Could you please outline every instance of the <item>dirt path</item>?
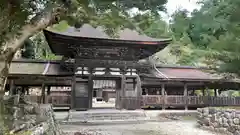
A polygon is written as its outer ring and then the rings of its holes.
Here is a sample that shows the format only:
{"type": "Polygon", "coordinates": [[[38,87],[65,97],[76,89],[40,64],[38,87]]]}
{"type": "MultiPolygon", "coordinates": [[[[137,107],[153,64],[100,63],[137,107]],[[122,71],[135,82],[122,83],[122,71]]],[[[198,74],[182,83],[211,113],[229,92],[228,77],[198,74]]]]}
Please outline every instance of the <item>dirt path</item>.
{"type": "Polygon", "coordinates": [[[195,127],[195,122],[191,121],[172,121],[170,122],[150,122],[139,124],[127,124],[107,125],[96,125],[86,126],[66,125],[61,125],[61,127],[64,131],[69,132],[80,132],[89,133],[95,135],[218,135],[216,134],[210,133],[210,132],[199,129],[195,127]]]}

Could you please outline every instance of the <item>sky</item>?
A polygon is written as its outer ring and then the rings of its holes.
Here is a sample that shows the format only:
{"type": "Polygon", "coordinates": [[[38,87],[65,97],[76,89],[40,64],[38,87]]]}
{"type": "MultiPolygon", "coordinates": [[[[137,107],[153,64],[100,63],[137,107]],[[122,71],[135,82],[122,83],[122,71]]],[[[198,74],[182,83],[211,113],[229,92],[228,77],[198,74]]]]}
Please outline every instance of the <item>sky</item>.
{"type": "Polygon", "coordinates": [[[199,0],[168,0],[168,3],[166,5],[168,15],[163,13],[161,13],[163,17],[163,19],[167,21],[168,19],[169,21],[169,16],[175,12],[173,11],[175,11],[180,8],[182,9],[186,9],[190,12],[191,12],[195,9],[199,9],[201,7],[197,4],[195,3],[199,0]]]}
{"type": "Polygon", "coordinates": [[[195,3],[199,0],[168,0],[168,4],[167,2],[166,6],[168,13],[172,14],[173,12],[179,8],[183,8],[186,9],[191,12],[192,11],[197,8],[200,8],[198,7],[200,6],[195,3]]]}

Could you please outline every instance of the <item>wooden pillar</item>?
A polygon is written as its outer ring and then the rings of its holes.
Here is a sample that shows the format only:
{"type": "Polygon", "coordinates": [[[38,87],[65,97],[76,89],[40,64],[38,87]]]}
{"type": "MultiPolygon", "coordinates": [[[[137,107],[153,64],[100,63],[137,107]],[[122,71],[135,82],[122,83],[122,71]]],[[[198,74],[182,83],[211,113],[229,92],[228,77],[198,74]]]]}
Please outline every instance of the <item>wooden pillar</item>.
{"type": "Polygon", "coordinates": [[[217,91],[217,89],[214,89],[214,96],[217,97],[218,96],[217,91]]]}
{"type": "Polygon", "coordinates": [[[88,97],[89,101],[88,104],[89,102],[89,108],[92,108],[92,104],[93,90],[93,81],[92,74],[90,74],[88,78],[88,88],[89,92],[88,90],[88,95],[89,99],[88,97]]]}
{"type": "Polygon", "coordinates": [[[126,83],[126,76],[123,74],[121,78],[121,98],[120,103],[121,101],[121,107],[119,108],[123,109],[124,107],[124,103],[126,95],[126,85],[125,87],[126,83]]]}
{"type": "MultiPolygon", "coordinates": [[[[44,102],[47,104],[48,104],[50,99],[52,100],[50,96],[51,85],[50,87],[48,84],[47,89],[44,102]]],[[[50,101],[51,103],[53,102],[51,101],[50,101]]]]}
{"type": "Polygon", "coordinates": [[[187,84],[184,84],[184,98],[185,106],[185,110],[188,110],[188,93],[187,84]]]}
{"type": "Polygon", "coordinates": [[[211,105],[211,101],[210,92],[208,87],[204,88],[206,89],[207,95],[207,103],[208,101],[207,105],[210,106],[211,105]]]}
{"type": "Polygon", "coordinates": [[[22,87],[21,93],[25,93],[23,94],[26,95],[26,86],[22,86],[22,87]]]}
{"type": "Polygon", "coordinates": [[[76,88],[76,77],[77,67],[76,62],[75,60],[73,72],[74,74],[72,78],[72,82],[70,83],[72,83],[71,90],[71,109],[75,109],[75,96],[76,98],[75,94],[76,96],[75,90],[76,92],[75,86],[76,88]]]}
{"type": "Polygon", "coordinates": [[[141,80],[141,79],[138,75],[136,79],[136,83],[137,97],[137,105],[136,109],[141,109],[142,93],[141,80]]]}
{"type": "Polygon", "coordinates": [[[137,76],[136,81],[136,82],[137,96],[140,97],[142,96],[142,89],[141,84],[141,80],[139,76],[137,76]]]}
{"type": "Polygon", "coordinates": [[[208,98],[210,96],[210,92],[208,87],[205,88],[206,90],[208,98]]]}
{"type": "Polygon", "coordinates": [[[45,104],[45,84],[43,83],[41,88],[42,92],[41,90],[41,94],[42,98],[41,96],[42,102],[41,103],[45,104]]]}
{"type": "Polygon", "coordinates": [[[72,79],[72,83],[71,92],[71,109],[75,109],[75,90],[76,80],[76,76],[74,75],[72,79]]]}
{"type": "Polygon", "coordinates": [[[10,80],[10,86],[9,95],[14,95],[14,92],[16,88],[14,84],[14,80],[10,80]]]}
{"type": "Polygon", "coordinates": [[[119,80],[116,80],[116,87],[117,85],[116,89],[117,87],[116,92],[116,100],[115,103],[116,101],[115,106],[116,109],[121,109],[121,100],[120,102],[121,96],[121,79],[117,79],[119,80]]]}
{"type": "Polygon", "coordinates": [[[195,89],[193,89],[192,92],[193,92],[192,95],[195,96],[195,89]]]}
{"type": "Polygon", "coordinates": [[[50,95],[51,91],[50,93],[51,89],[51,86],[48,85],[47,88],[47,95],[50,95]]]}
{"type": "Polygon", "coordinates": [[[146,94],[144,95],[148,95],[148,88],[145,88],[145,92],[146,94]]]}
{"type": "Polygon", "coordinates": [[[27,95],[29,95],[29,86],[26,86],[27,95]]]}
{"type": "Polygon", "coordinates": [[[205,89],[202,89],[202,95],[205,96],[205,89]]]}
{"type": "Polygon", "coordinates": [[[165,92],[165,84],[161,84],[161,93],[163,100],[162,106],[162,110],[165,110],[166,99],[165,92]]]}

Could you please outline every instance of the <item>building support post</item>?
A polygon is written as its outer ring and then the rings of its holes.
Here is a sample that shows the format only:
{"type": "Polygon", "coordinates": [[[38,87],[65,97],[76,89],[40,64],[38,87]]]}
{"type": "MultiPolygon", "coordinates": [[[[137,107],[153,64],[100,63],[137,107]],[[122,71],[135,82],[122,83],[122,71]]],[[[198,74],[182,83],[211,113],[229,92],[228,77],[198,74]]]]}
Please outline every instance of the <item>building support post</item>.
{"type": "Polygon", "coordinates": [[[210,92],[208,87],[206,87],[207,95],[207,99],[208,103],[207,103],[209,107],[211,105],[211,101],[210,92]]]}
{"type": "Polygon", "coordinates": [[[214,96],[217,97],[218,96],[217,91],[217,89],[214,89],[214,96]]]}
{"type": "Polygon", "coordinates": [[[125,84],[126,86],[126,77],[124,73],[121,78],[121,100],[120,98],[121,105],[120,109],[124,109],[122,108],[126,107],[124,104],[126,97],[126,89],[125,91],[126,87],[125,84]]]}
{"type": "Polygon", "coordinates": [[[184,98],[185,106],[185,110],[188,110],[188,92],[187,85],[188,84],[184,83],[184,98]]]}
{"type": "Polygon", "coordinates": [[[10,80],[10,87],[9,94],[10,96],[14,95],[14,90],[15,92],[16,88],[14,84],[14,80],[10,80]]]}
{"type": "Polygon", "coordinates": [[[136,79],[136,83],[137,97],[137,103],[138,101],[137,105],[138,103],[137,109],[141,109],[142,93],[141,80],[141,79],[138,75],[136,79]]]}
{"type": "Polygon", "coordinates": [[[192,92],[193,92],[192,95],[195,96],[195,89],[193,89],[192,92]]]}
{"type": "Polygon", "coordinates": [[[92,108],[92,104],[93,94],[93,80],[92,73],[90,73],[90,75],[88,77],[88,89],[89,89],[88,93],[89,105],[89,109],[92,108]]]}
{"type": "Polygon", "coordinates": [[[163,100],[162,106],[162,110],[165,110],[166,105],[165,107],[166,103],[165,90],[165,84],[163,84],[165,83],[161,84],[161,93],[163,100]]]}
{"type": "Polygon", "coordinates": [[[51,86],[49,84],[47,87],[47,95],[49,96],[51,92],[51,86]]]}
{"type": "Polygon", "coordinates": [[[45,84],[43,82],[41,89],[42,90],[41,93],[41,98],[42,102],[41,103],[45,104],[45,84]]]}
{"type": "Polygon", "coordinates": [[[205,96],[205,89],[202,89],[202,96],[205,96]]]}
{"type": "Polygon", "coordinates": [[[76,81],[76,75],[77,69],[76,60],[75,60],[73,72],[75,74],[73,75],[71,83],[72,83],[71,90],[71,107],[72,111],[73,109],[77,109],[75,107],[75,101],[76,95],[75,97],[76,92],[75,94],[76,89],[75,91],[76,81]]]}
{"type": "Polygon", "coordinates": [[[72,83],[71,92],[71,109],[75,109],[75,90],[76,80],[76,76],[74,75],[72,79],[72,83]]]}
{"type": "Polygon", "coordinates": [[[30,95],[29,90],[29,86],[26,86],[26,89],[27,95],[30,95]]]}
{"type": "MultiPolygon", "coordinates": [[[[51,86],[49,84],[47,87],[47,91],[46,94],[47,92],[45,103],[49,104],[47,103],[49,103],[49,99],[53,100],[50,98],[50,94],[51,86]]],[[[52,101],[51,102],[52,104],[52,101]]]]}

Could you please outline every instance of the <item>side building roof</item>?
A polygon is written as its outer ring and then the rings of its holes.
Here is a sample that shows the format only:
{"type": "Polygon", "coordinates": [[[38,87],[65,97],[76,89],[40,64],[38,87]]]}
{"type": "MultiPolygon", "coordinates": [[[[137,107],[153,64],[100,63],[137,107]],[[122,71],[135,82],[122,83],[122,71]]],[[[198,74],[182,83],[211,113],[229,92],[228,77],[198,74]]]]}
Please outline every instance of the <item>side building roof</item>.
{"type": "MultiPolygon", "coordinates": [[[[208,71],[211,71],[207,69],[196,68],[192,67],[187,67],[161,66],[157,66],[157,70],[150,70],[150,73],[140,73],[140,76],[145,79],[144,80],[143,82],[148,83],[146,80],[150,79],[160,83],[160,82],[165,81],[174,82],[172,81],[187,82],[199,82],[220,83],[229,83],[240,84],[240,81],[237,79],[227,79],[223,76],[218,74],[214,74],[208,71]]],[[[67,70],[62,67],[60,61],[49,61],[29,60],[13,60],[10,67],[9,76],[11,78],[24,76],[47,77],[49,78],[54,77],[67,77],[71,78],[74,74],[74,73],[67,70]]]]}
{"type": "Polygon", "coordinates": [[[37,75],[42,76],[40,75],[47,76],[69,76],[73,75],[73,73],[66,70],[60,65],[60,61],[54,61],[36,60],[32,60],[20,59],[18,60],[13,60],[11,64],[10,69],[9,71],[10,75],[37,75]]]}

